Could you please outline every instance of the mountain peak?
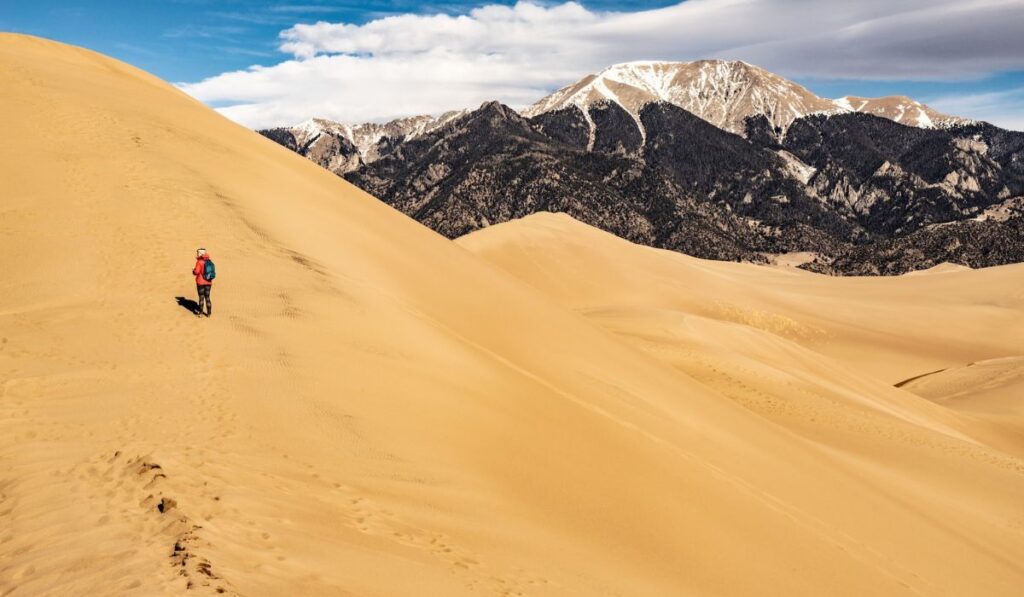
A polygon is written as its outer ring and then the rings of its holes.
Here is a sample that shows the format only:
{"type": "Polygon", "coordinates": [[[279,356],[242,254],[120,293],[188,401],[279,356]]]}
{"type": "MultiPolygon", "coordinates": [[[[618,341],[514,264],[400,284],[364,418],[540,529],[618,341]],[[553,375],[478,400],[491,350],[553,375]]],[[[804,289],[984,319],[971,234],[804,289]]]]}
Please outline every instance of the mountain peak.
{"type": "Polygon", "coordinates": [[[493,100],[482,103],[475,113],[490,116],[497,116],[504,119],[511,119],[520,120],[522,117],[516,110],[498,101],[493,100]]]}
{"type": "Polygon", "coordinates": [[[762,68],[740,60],[703,59],[689,62],[637,61],[615,64],[562,88],[523,110],[523,115],[530,117],[575,105],[588,114],[590,105],[604,101],[616,102],[636,117],[643,105],[652,102],[667,102],[687,110],[715,125],[733,133],[744,134],[747,117],[764,116],[774,128],[785,129],[796,119],[815,113],[835,114],[849,112],[865,112],[911,126],[925,127],[946,126],[970,121],[940,113],[910,98],[899,96],[864,98],[849,96],[835,100],[820,97],[798,84],[762,68]]]}
{"type": "MultiPolygon", "coordinates": [[[[354,147],[361,162],[368,163],[380,158],[397,142],[409,140],[430,132],[452,120],[467,113],[466,109],[442,113],[440,116],[420,115],[398,118],[385,123],[364,123],[352,125],[324,118],[311,118],[294,126],[283,128],[294,136],[297,147],[302,148],[323,136],[334,137],[354,147]]],[[[338,168],[331,167],[332,171],[341,173],[349,171],[355,163],[346,162],[338,168]]]]}
{"type": "Polygon", "coordinates": [[[342,123],[323,118],[311,118],[289,129],[295,137],[299,146],[305,145],[310,141],[326,132],[330,133],[336,136],[342,136],[351,140],[352,132],[350,127],[342,123]]]}
{"type": "Polygon", "coordinates": [[[810,113],[839,111],[833,102],[816,96],[805,88],[754,65],[738,60],[719,60],[710,59],[688,62],[639,61],[616,64],[559,90],[523,111],[524,115],[531,116],[573,105],[578,106],[586,112],[588,107],[598,101],[607,100],[617,103],[634,115],[648,102],[662,101],[681,107],[730,132],[743,133],[745,118],[757,114],[764,114],[774,126],[783,128],[796,118],[810,113]]]}

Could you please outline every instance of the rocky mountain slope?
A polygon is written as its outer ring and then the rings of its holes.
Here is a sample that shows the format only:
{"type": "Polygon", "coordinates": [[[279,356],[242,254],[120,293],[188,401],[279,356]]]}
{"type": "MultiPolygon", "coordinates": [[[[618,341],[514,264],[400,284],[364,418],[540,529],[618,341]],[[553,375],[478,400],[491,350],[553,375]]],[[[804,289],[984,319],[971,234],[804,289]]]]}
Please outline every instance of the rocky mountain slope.
{"type": "Polygon", "coordinates": [[[1012,240],[1019,234],[1019,210],[1004,208],[1007,218],[971,220],[1024,195],[1024,135],[985,124],[949,119],[915,102],[849,98],[828,104],[798,86],[747,64],[706,61],[699,63],[637,63],[616,67],[555,94],[521,113],[493,101],[472,112],[445,116],[409,133],[377,137],[376,153],[360,152],[345,129],[318,124],[316,137],[269,131],[263,133],[321,163],[386,202],[452,238],[489,225],[544,210],[566,212],[580,220],[636,242],[708,258],[762,262],[779,253],[810,252],[815,258],[805,268],[837,274],[896,274],[949,260],[978,267],[1024,260],[1024,246],[1012,240]],[[334,161],[317,153],[318,144],[340,148],[334,161]],[[727,129],[743,126],[742,136],[727,129]]]}
{"type": "Polygon", "coordinates": [[[894,274],[950,261],[976,267],[1024,261],[1024,245],[1019,240],[1024,221],[1018,208],[1024,189],[1024,133],[1009,132],[987,124],[966,125],[944,129],[924,129],[898,125],[889,120],[858,114],[833,117],[812,116],[795,122],[780,143],[782,149],[813,169],[806,187],[847,219],[855,219],[872,233],[874,241],[842,255],[825,270],[861,274],[884,273],[894,274]]]}
{"type": "Polygon", "coordinates": [[[529,120],[506,106],[492,102],[436,131],[404,144],[400,151],[345,176],[351,182],[447,236],[456,237],[483,227],[539,211],[560,211],[634,241],[696,255],[737,260],[761,261],[760,252],[801,250],[803,239],[813,237],[828,245],[833,238],[859,236],[859,228],[837,217],[804,190],[799,182],[783,174],[783,160],[670,104],[650,104],[640,112],[641,123],[665,132],[649,136],[643,144],[631,116],[616,104],[606,103],[592,110],[599,128],[591,151],[579,131],[584,119],[576,107],[529,120]],[[704,142],[696,149],[691,138],[701,138],[704,142]]]}
{"type": "Polygon", "coordinates": [[[464,111],[451,111],[436,117],[425,115],[396,119],[386,123],[366,123],[350,125],[322,118],[313,118],[293,127],[272,128],[259,131],[263,135],[313,161],[339,175],[352,171],[389,153],[399,144],[431,131],[466,112],[464,111]]]}
{"type": "Polygon", "coordinates": [[[820,258],[805,265],[805,269],[828,273],[837,272],[853,275],[894,275],[916,270],[926,269],[945,263],[956,263],[976,268],[1024,261],[1024,198],[1019,197],[989,208],[975,218],[927,225],[910,234],[888,238],[875,243],[852,247],[830,260],[820,258]]]}
{"type": "Polygon", "coordinates": [[[750,140],[731,134],[680,108],[664,102],[646,104],[635,118],[613,101],[591,105],[589,118],[576,106],[527,118],[495,102],[401,146],[401,150],[345,175],[348,180],[449,237],[538,211],[560,211],[636,242],[716,259],[763,261],[771,254],[809,250],[819,257],[809,268],[836,273],[898,273],[948,260],[979,266],[1024,260],[1024,246],[1012,243],[999,252],[977,247],[1011,238],[1019,216],[1012,210],[1004,221],[986,220],[968,228],[989,230],[984,236],[973,232],[957,247],[927,238],[949,235],[951,230],[932,226],[979,217],[986,210],[1024,194],[1024,178],[1021,171],[1024,135],[981,124],[939,130],[909,127],[867,114],[818,115],[796,120],[781,139],[761,134],[752,122],[750,140]],[[903,240],[876,255],[871,247],[911,235],[926,247],[927,259],[903,240]]]}

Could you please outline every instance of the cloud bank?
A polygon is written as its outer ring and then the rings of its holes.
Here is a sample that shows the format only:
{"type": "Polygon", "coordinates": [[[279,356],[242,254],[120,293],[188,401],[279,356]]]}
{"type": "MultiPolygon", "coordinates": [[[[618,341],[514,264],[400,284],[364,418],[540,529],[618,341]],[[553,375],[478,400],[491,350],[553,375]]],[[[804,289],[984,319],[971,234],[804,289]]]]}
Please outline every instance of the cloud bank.
{"type": "MultiPolygon", "coordinates": [[[[223,114],[250,127],[289,125],[315,115],[353,123],[474,106],[492,98],[517,107],[530,104],[552,90],[614,63],[636,60],[742,59],[791,78],[951,81],[977,79],[996,72],[1024,70],[1024,39],[1018,24],[1024,22],[1024,3],[1019,0],[866,0],[855,2],[784,0],[690,0],[671,7],[631,12],[597,12],[575,2],[551,5],[520,2],[514,6],[486,5],[458,15],[405,15],[385,17],[359,25],[344,23],[297,24],[281,32],[280,50],[290,57],[279,64],[226,73],[180,87],[200,100],[217,105],[223,114]]],[[[994,122],[1020,112],[1009,105],[1003,115],[997,98],[987,98],[986,113],[994,122]]],[[[955,105],[956,98],[947,98],[944,105],[955,105]]]]}

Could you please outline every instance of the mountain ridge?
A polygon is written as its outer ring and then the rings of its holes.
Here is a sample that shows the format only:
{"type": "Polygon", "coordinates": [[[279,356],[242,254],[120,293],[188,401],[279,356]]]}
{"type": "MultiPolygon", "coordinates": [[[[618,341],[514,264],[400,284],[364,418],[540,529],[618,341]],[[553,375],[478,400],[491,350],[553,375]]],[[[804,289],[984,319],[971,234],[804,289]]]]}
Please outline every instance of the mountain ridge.
{"type": "MultiPolygon", "coordinates": [[[[637,114],[645,104],[662,101],[674,104],[729,132],[746,135],[746,119],[763,115],[777,132],[783,130],[796,119],[814,114],[869,113],[913,126],[930,127],[974,123],[968,119],[943,114],[906,96],[886,96],[874,98],[847,96],[835,100],[819,97],[795,82],[743,61],[699,60],[690,62],[640,61],[615,64],[563,87],[518,111],[529,118],[575,105],[583,112],[592,136],[594,126],[590,119],[589,107],[597,102],[610,101],[620,104],[634,119],[643,138],[646,133],[637,114]]],[[[429,132],[470,111],[464,109],[448,111],[436,116],[422,115],[398,118],[382,123],[351,124],[315,117],[293,126],[261,129],[265,135],[275,138],[338,174],[344,174],[385,155],[397,144],[429,132]],[[322,157],[328,147],[334,147],[337,160],[322,157]]]]}
{"type": "Polygon", "coordinates": [[[782,139],[754,132],[748,140],[723,130],[671,103],[647,103],[638,116],[649,133],[644,138],[633,116],[615,102],[592,104],[590,122],[575,105],[529,118],[493,102],[403,146],[400,151],[344,175],[348,180],[452,239],[473,230],[540,210],[560,211],[633,241],[707,258],[765,262],[778,253],[814,252],[819,258],[801,267],[825,273],[900,273],[951,259],[974,267],[1024,260],[1024,246],[1011,242],[1024,220],[1011,209],[1005,218],[963,228],[987,231],[965,237],[966,245],[1010,243],[1006,250],[970,249],[966,253],[947,243],[927,241],[928,255],[917,265],[908,255],[921,255],[903,242],[877,252],[858,247],[915,234],[949,237],[931,225],[966,220],[1024,193],[1024,135],[985,126],[933,129],[909,127],[869,114],[814,115],[795,121],[782,139]]]}
{"type": "Polygon", "coordinates": [[[736,60],[698,60],[693,62],[639,61],[611,65],[598,73],[589,75],[556,91],[523,110],[524,115],[534,116],[574,104],[584,110],[593,103],[604,100],[613,101],[634,115],[646,103],[664,101],[685,109],[725,130],[741,135],[745,133],[745,119],[757,116],[765,116],[775,129],[783,130],[793,121],[810,115],[867,112],[902,123],[926,128],[973,123],[968,119],[942,114],[906,96],[887,96],[875,98],[844,97],[834,100],[817,96],[799,84],[747,62],[736,60]]]}
{"type": "Polygon", "coordinates": [[[1024,134],[962,119],[951,120],[908,98],[842,98],[845,107],[756,67],[742,62],[704,61],[690,63],[640,62],[606,68],[608,82],[591,75],[522,111],[489,101],[476,110],[416,121],[419,127],[379,138],[372,159],[350,142],[350,129],[317,124],[315,142],[303,150],[290,132],[261,131],[266,137],[284,137],[285,144],[450,238],[539,210],[564,210],[580,220],[637,242],[708,258],[766,263],[785,253],[810,253],[816,257],[800,267],[834,274],[897,274],[947,261],[978,267],[1024,260],[1024,246],[1016,242],[1024,222],[1018,210],[1004,210],[1008,217],[942,229],[936,225],[965,221],[1024,193],[1024,134]],[[700,82],[701,87],[678,86],[680,81],[700,82]],[[962,242],[953,242],[954,230],[963,232],[962,242]],[[318,153],[319,144],[338,151],[318,153]]]}
{"type": "Polygon", "coordinates": [[[437,116],[425,115],[398,118],[384,123],[369,122],[352,125],[322,118],[311,118],[291,127],[278,127],[257,131],[266,136],[338,174],[350,172],[387,154],[397,145],[427,133],[468,112],[467,110],[453,110],[437,116]]]}

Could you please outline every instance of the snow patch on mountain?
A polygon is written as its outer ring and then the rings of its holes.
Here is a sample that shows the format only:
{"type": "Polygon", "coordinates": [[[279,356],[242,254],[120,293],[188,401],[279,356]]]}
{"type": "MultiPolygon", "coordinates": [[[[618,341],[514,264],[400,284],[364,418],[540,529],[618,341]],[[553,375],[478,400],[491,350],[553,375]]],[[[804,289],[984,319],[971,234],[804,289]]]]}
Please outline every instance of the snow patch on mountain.
{"type": "Polygon", "coordinates": [[[774,126],[783,128],[795,119],[811,113],[839,111],[833,102],[816,97],[804,88],[790,81],[742,61],[703,60],[692,62],[664,62],[648,61],[617,64],[557,91],[521,112],[528,117],[574,105],[585,111],[594,102],[605,99],[616,102],[635,117],[646,103],[661,101],[677,105],[726,130],[740,134],[744,133],[746,117],[758,114],[764,114],[774,126]]]}
{"type": "Polygon", "coordinates": [[[763,114],[777,130],[785,130],[794,120],[813,114],[869,113],[911,126],[929,128],[950,126],[972,122],[965,119],[942,114],[912,99],[901,96],[866,98],[847,96],[835,100],[819,97],[798,84],[743,61],[702,60],[691,62],[638,61],[613,65],[595,75],[590,75],[545,97],[521,112],[526,118],[576,105],[587,115],[592,104],[604,100],[615,102],[636,118],[642,134],[647,137],[638,117],[641,108],[649,102],[667,102],[687,110],[721,128],[737,134],[745,135],[745,119],[763,114]]]}
{"type": "Polygon", "coordinates": [[[379,156],[379,144],[385,137],[407,141],[426,134],[467,113],[467,109],[447,112],[439,116],[423,115],[396,119],[386,123],[364,123],[352,125],[322,118],[312,118],[287,129],[295,136],[298,147],[305,147],[326,133],[346,140],[356,147],[361,160],[365,163],[375,161],[379,156]]]}

